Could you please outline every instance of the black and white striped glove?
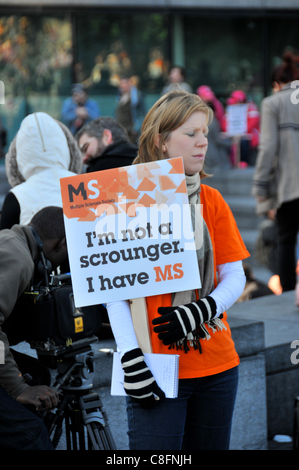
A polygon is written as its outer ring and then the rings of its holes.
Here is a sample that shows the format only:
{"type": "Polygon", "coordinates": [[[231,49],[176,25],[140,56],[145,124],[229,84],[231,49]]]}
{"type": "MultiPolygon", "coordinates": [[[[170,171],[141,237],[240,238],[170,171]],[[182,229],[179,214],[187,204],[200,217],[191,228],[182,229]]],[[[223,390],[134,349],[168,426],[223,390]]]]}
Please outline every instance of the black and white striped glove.
{"type": "Polygon", "coordinates": [[[162,316],[156,318],[152,321],[153,325],[159,325],[154,327],[154,331],[158,334],[159,339],[161,339],[164,345],[169,345],[184,338],[202,324],[208,322],[215,317],[217,308],[214,299],[210,295],[195,302],[175,307],[158,307],[158,313],[162,316]]]}
{"type": "Polygon", "coordinates": [[[154,405],[156,399],[154,395],[158,396],[160,399],[165,398],[164,392],[160,389],[145,362],[143,354],[140,348],[136,348],[124,354],[121,360],[122,366],[124,373],[124,388],[127,394],[137,401],[142,408],[148,408],[154,405]]]}

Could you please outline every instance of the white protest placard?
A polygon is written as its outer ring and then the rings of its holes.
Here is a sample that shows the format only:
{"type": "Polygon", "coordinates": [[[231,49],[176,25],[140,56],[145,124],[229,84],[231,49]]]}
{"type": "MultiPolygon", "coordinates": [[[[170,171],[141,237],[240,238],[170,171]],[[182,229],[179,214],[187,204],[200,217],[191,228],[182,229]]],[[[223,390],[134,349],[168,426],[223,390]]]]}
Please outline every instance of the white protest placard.
{"type": "Polygon", "coordinates": [[[68,250],[74,296],[76,307],[105,303],[110,301],[132,299],[154,295],[195,289],[201,286],[195,247],[182,158],[172,159],[78,175],[60,179],[68,250]]]}
{"type": "Polygon", "coordinates": [[[233,136],[238,135],[246,134],[248,129],[247,120],[247,110],[248,104],[235,104],[233,105],[228,105],[226,109],[227,115],[227,133],[233,136]]]}

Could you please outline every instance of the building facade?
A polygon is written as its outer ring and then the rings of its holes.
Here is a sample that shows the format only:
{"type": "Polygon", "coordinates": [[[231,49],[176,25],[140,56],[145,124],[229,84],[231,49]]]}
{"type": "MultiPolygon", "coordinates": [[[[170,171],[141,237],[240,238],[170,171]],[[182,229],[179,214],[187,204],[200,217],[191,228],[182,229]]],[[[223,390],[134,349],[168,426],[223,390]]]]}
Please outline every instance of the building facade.
{"type": "Polygon", "coordinates": [[[71,84],[77,81],[86,85],[90,96],[98,102],[102,115],[114,115],[120,75],[133,76],[144,95],[148,109],[160,95],[171,64],[184,66],[186,70],[186,80],[195,92],[200,85],[209,85],[223,104],[234,89],[241,89],[259,106],[261,99],[271,92],[270,76],[273,66],[278,64],[285,49],[290,49],[295,52],[299,50],[299,1],[257,0],[105,0],[61,0],[7,0],[0,4],[0,78],[5,88],[5,103],[0,106],[0,116],[8,132],[8,143],[13,138],[23,118],[30,112],[44,111],[59,119],[62,101],[70,94],[71,84]]]}

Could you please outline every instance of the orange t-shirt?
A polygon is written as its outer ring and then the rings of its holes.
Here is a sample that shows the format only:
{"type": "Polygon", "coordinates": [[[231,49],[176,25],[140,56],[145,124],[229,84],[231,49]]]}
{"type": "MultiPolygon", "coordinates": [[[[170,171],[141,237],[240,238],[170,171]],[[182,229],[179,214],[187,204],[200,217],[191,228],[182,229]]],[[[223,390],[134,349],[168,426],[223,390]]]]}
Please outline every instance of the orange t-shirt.
{"type": "MultiPolygon", "coordinates": [[[[179,378],[191,378],[202,377],[216,374],[231,369],[239,364],[239,358],[235,349],[227,319],[227,315],[225,311],[222,320],[226,327],[226,330],[214,332],[208,327],[211,338],[208,340],[201,340],[202,353],[191,347],[187,354],[182,350],[170,349],[164,345],[153,330],[152,320],[158,316],[157,309],[161,306],[171,306],[171,294],[146,297],[150,329],[152,347],[154,353],[175,354],[180,354],[179,369],[179,378]]],[[[206,185],[201,185],[200,199],[203,206],[203,217],[207,225],[210,235],[213,247],[214,259],[214,274],[215,286],[217,285],[216,274],[216,265],[219,265],[244,259],[250,255],[245,246],[238,229],[234,218],[229,207],[221,195],[218,191],[206,185]]]]}

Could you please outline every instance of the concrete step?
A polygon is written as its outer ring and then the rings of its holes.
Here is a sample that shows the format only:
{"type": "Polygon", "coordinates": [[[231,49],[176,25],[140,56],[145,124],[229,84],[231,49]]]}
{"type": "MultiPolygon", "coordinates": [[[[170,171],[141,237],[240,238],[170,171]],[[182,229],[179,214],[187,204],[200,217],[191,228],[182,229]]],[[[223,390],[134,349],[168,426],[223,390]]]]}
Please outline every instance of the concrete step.
{"type": "Polygon", "coordinates": [[[245,245],[251,256],[243,261],[250,265],[252,269],[253,274],[256,279],[265,283],[268,284],[269,279],[272,277],[273,273],[269,270],[267,266],[263,265],[256,259],[255,254],[255,247],[258,235],[258,230],[246,230],[242,229],[244,230],[240,230],[240,233],[245,245]]]}
{"type": "Polygon", "coordinates": [[[254,168],[249,168],[244,170],[228,170],[215,172],[213,177],[204,179],[204,183],[219,190],[230,207],[232,211],[244,242],[251,256],[244,261],[250,264],[252,268],[254,276],[259,280],[267,283],[273,273],[265,266],[260,264],[255,257],[255,247],[258,236],[258,229],[262,219],[256,215],[256,205],[255,198],[251,195],[251,191],[254,168]]]}
{"type": "MultiPolygon", "coordinates": [[[[276,434],[280,434],[292,436],[294,429],[294,401],[299,389],[299,368],[297,362],[296,348],[298,339],[299,323],[299,309],[295,305],[295,294],[293,290],[277,296],[265,296],[242,303],[236,304],[229,309],[228,314],[230,325],[233,331],[234,322],[243,320],[260,322],[264,322],[266,380],[267,398],[266,403],[267,409],[268,439],[272,439],[276,434]]],[[[249,422],[254,414],[252,410],[250,418],[246,424],[249,428],[249,422]]],[[[250,339],[254,343],[256,338],[252,335],[250,339]]],[[[251,376],[255,375],[251,370],[251,376]]]]}
{"type": "Polygon", "coordinates": [[[229,195],[223,194],[224,198],[230,207],[235,218],[239,229],[245,229],[249,230],[256,229],[259,227],[261,220],[256,213],[256,203],[254,198],[250,196],[234,195],[229,195]]]}
{"type": "Polygon", "coordinates": [[[202,182],[216,189],[218,189],[230,207],[235,218],[239,229],[244,235],[244,240],[251,254],[252,254],[254,247],[254,243],[257,236],[257,231],[260,224],[261,220],[256,213],[256,203],[255,199],[251,194],[253,176],[254,172],[254,168],[249,168],[245,169],[234,169],[221,171],[219,170],[215,171],[211,178],[207,178],[202,182]]]}
{"type": "Polygon", "coordinates": [[[242,229],[241,228],[240,233],[248,251],[249,251],[251,255],[254,255],[255,250],[255,246],[258,235],[258,230],[254,229],[242,229]]]}
{"type": "Polygon", "coordinates": [[[203,180],[203,183],[215,188],[219,190],[222,195],[230,195],[247,196],[251,196],[252,184],[254,172],[254,168],[250,167],[245,169],[240,169],[218,170],[213,171],[213,176],[203,180]]]}

